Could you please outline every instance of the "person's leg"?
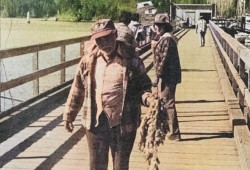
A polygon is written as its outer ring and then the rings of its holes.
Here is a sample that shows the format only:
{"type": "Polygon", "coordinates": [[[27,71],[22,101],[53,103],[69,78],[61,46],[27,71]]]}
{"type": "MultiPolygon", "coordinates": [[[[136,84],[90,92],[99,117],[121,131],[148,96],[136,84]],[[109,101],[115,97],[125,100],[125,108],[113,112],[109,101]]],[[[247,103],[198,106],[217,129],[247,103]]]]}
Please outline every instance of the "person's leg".
{"type": "Polygon", "coordinates": [[[108,156],[110,140],[110,130],[107,119],[103,113],[100,117],[99,122],[100,122],[99,125],[92,130],[86,130],[86,134],[88,145],[89,150],[89,154],[90,170],[107,170],[108,164],[108,156]]]}
{"type": "Polygon", "coordinates": [[[204,46],[205,44],[205,32],[201,32],[201,45],[204,46]]]}
{"type": "Polygon", "coordinates": [[[164,109],[166,109],[167,122],[169,130],[167,136],[169,139],[174,140],[178,140],[182,139],[180,137],[179,123],[178,122],[177,113],[175,105],[175,97],[176,85],[164,85],[164,83],[162,88],[163,90],[161,96],[162,94],[162,98],[164,105],[164,109]]]}
{"type": "Polygon", "coordinates": [[[120,125],[116,127],[112,128],[111,139],[112,137],[111,147],[111,151],[113,159],[113,170],[128,170],[129,168],[129,160],[130,156],[133,146],[135,139],[136,134],[136,130],[134,130],[131,132],[130,133],[121,135],[120,125]]]}
{"type": "Polygon", "coordinates": [[[202,33],[200,31],[199,36],[200,47],[202,47],[202,41],[203,41],[202,37],[202,33]]]}
{"type": "Polygon", "coordinates": [[[203,46],[205,46],[205,33],[204,31],[203,40],[203,46]]]}

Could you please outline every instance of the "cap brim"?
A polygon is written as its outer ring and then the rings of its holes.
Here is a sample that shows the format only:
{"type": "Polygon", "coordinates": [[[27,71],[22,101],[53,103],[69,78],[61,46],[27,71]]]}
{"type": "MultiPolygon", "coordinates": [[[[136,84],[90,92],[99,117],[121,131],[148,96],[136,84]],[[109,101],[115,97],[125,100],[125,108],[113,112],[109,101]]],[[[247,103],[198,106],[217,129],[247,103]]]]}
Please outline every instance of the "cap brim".
{"type": "Polygon", "coordinates": [[[106,29],[108,30],[103,30],[99,32],[97,32],[92,35],[91,40],[92,40],[105,36],[109,35],[113,33],[116,33],[116,30],[110,29],[106,29]]]}
{"type": "Polygon", "coordinates": [[[170,24],[167,22],[154,22],[154,24],[170,24]]]}
{"type": "Polygon", "coordinates": [[[171,25],[172,27],[171,23],[165,22],[157,22],[153,24],[155,24],[155,25],[159,24],[163,25],[163,24],[168,26],[171,25]]]}

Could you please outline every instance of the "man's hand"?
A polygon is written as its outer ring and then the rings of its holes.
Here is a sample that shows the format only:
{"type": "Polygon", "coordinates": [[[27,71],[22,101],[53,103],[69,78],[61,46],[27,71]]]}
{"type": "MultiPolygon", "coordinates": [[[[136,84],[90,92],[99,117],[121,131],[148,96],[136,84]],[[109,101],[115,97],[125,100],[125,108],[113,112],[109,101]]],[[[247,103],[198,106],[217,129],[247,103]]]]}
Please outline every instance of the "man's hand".
{"type": "Polygon", "coordinates": [[[69,132],[72,132],[74,128],[73,122],[69,121],[64,121],[64,125],[65,129],[69,132]]]}
{"type": "Polygon", "coordinates": [[[152,96],[154,99],[158,99],[159,96],[158,95],[159,91],[158,93],[158,88],[157,87],[153,87],[152,90],[152,96]]]}
{"type": "Polygon", "coordinates": [[[157,77],[152,81],[152,85],[153,87],[157,87],[159,81],[159,77],[157,77]]]}
{"type": "Polygon", "coordinates": [[[154,96],[152,95],[148,97],[147,97],[146,101],[146,105],[148,108],[151,104],[152,106],[152,104],[154,101],[154,96]]]}

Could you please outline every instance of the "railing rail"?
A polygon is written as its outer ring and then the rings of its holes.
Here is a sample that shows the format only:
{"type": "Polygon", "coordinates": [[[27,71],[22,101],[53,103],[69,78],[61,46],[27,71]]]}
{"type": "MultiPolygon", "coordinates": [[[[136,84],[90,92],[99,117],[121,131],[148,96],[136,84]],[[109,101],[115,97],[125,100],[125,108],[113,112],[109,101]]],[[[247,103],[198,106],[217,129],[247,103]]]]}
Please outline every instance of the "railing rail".
{"type": "MultiPolygon", "coordinates": [[[[215,36],[219,43],[219,44],[216,45],[223,50],[219,51],[224,55],[229,56],[222,58],[222,60],[223,64],[235,93],[238,96],[239,104],[243,113],[246,117],[248,117],[250,104],[250,50],[235,39],[225,32],[214,23],[215,22],[210,21],[209,25],[214,36],[215,36]]],[[[250,121],[246,118],[249,125],[250,121]]]]}

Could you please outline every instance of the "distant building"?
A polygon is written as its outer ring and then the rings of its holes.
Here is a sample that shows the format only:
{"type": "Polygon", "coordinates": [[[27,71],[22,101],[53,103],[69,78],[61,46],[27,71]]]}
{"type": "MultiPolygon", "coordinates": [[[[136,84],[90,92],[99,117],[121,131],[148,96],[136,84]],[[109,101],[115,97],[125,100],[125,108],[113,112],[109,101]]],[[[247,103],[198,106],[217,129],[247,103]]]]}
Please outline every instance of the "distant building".
{"type": "Polygon", "coordinates": [[[137,3],[137,13],[139,14],[141,22],[142,21],[153,21],[154,17],[157,12],[157,10],[153,5],[151,1],[144,1],[146,2],[141,2],[137,3]]]}
{"type": "Polygon", "coordinates": [[[157,9],[153,7],[149,7],[148,9],[145,9],[145,15],[150,16],[155,16],[156,12],[157,14],[157,9]]]}
{"type": "Polygon", "coordinates": [[[137,3],[137,9],[138,9],[148,6],[153,6],[153,3],[150,1],[143,1],[145,2],[141,2],[137,3]]]}
{"type": "Polygon", "coordinates": [[[212,19],[215,15],[215,4],[174,4],[174,6],[172,6],[172,9],[171,18],[175,20],[180,20],[187,23],[188,26],[194,26],[201,15],[202,15],[207,22],[212,19]]]}

